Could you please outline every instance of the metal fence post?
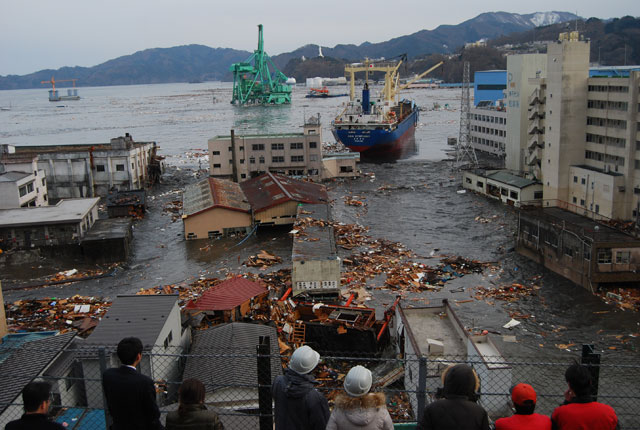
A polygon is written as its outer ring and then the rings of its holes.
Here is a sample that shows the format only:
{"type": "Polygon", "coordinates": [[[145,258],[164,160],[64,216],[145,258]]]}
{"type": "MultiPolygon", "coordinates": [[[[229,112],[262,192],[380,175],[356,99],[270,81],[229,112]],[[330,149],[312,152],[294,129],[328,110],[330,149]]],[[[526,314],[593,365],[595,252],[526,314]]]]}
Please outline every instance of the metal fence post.
{"type": "Polygon", "coordinates": [[[426,400],[426,388],[427,366],[427,358],[421,355],[419,358],[418,381],[417,404],[418,411],[417,412],[417,420],[419,423],[422,419],[424,412],[426,400]]]}
{"type": "MultiPolygon", "coordinates": [[[[98,351],[99,364],[100,370],[100,380],[102,376],[107,369],[106,351],[104,347],[100,347],[98,351]]],[[[106,429],[110,429],[112,425],[112,419],[109,413],[106,397],[103,390],[102,396],[103,400],[103,405],[105,416],[106,429]]]]}
{"type": "Polygon", "coordinates": [[[260,336],[257,348],[258,391],[259,399],[259,425],[260,430],[273,430],[273,425],[272,398],[271,379],[270,336],[260,336]]]}
{"type": "Polygon", "coordinates": [[[583,344],[582,347],[581,364],[586,365],[591,375],[591,394],[595,402],[597,400],[599,380],[600,362],[600,354],[595,352],[594,344],[583,344]]]}

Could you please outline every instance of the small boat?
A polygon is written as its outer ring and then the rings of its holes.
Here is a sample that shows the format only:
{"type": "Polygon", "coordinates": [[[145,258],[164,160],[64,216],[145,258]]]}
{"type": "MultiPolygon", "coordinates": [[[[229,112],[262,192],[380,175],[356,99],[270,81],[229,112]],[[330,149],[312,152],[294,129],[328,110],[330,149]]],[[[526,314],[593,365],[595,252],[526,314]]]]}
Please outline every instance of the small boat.
{"type": "Polygon", "coordinates": [[[333,94],[329,92],[328,88],[325,86],[321,88],[310,88],[310,89],[309,93],[304,97],[309,98],[320,98],[339,97],[343,97],[349,95],[345,93],[341,94],[333,94]]]}

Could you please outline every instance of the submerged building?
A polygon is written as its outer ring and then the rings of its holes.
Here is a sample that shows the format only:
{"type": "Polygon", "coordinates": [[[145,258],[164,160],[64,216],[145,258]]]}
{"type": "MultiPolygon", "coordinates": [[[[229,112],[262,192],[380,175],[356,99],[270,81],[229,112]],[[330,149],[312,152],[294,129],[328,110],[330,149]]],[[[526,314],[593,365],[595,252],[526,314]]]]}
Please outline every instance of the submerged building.
{"type": "Polygon", "coordinates": [[[126,191],[145,188],[158,174],[161,165],[156,153],[158,148],[156,142],[136,142],[128,133],[123,137],[111,139],[110,143],[28,146],[15,146],[13,152],[3,155],[9,162],[16,159],[31,160],[37,156],[38,170],[43,170],[46,175],[49,199],[54,202],[61,199],[106,196],[110,190],[126,191]]]}

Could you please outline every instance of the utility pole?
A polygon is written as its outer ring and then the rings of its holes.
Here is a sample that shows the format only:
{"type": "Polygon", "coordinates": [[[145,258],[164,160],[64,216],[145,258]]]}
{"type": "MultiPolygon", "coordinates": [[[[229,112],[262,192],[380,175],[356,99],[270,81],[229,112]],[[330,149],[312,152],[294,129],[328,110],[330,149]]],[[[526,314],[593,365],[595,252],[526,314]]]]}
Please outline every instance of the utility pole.
{"type": "Polygon", "coordinates": [[[464,65],[463,79],[462,86],[460,127],[459,136],[456,151],[456,168],[460,169],[465,163],[472,163],[474,167],[478,167],[478,160],[474,149],[471,143],[470,134],[470,63],[465,60],[464,65]]]}

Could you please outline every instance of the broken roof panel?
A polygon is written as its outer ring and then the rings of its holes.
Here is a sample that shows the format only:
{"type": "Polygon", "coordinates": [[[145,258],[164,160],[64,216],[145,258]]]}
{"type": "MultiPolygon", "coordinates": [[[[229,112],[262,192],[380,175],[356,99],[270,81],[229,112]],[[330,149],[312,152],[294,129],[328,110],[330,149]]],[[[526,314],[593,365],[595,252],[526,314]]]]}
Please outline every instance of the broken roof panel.
{"type": "Polygon", "coordinates": [[[206,330],[198,331],[194,338],[190,354],[187,358],[183,379],[196,378],[203,382],[208,393],[231,385],[236,386],[241,385],[256,386],[257,370],[256,347],[261,336],[270,336],[271,374],[272,380],[283,372],[279,352],[277,330],[273,327],[259,324],[243,323],[236,322],[215,326],[206,330]]]}
{"type": "Polygon", "coordinates": [[[207,178],[194,184],[187,186],[183,193],[183,213],[188,216],[216,207],[220,207],[238,211],[249,212],[250,208],[242,189],[239,184],[228,180],[224,180],[213,178],[207,178]]]}
{"type": "Polygon", "coordinates": [[[288,201],[296,201],[302,203],[328,203],[328,197],[325,186],[310,182],[293,179],[284,175],[268,172],[260,176],[243,182],[240,185],[247,199],[253,208],[255,212],[260,212],[288,201]]]}
{"type": "Polygon", "coordinates": [[[207,311],[218,311],[230,310],[240,305],[250,299],[257,296],[268,292],[268,288],[259,283],[240,277],[235,277],[212,287],[206,291],[195,303],[192,301],[187,304],[187,309],[207,311]]]}
{"type": "Polygon", "coordinates": [[[132,336],[139,337],[145,347],[154,345],[169,315],[178,302],[178,294],[174,295],[120,295],[116,297],[108,311],[91,335],[87,339],[87,343],[109,346],[116,345],[123,337],[132,336]]]}

